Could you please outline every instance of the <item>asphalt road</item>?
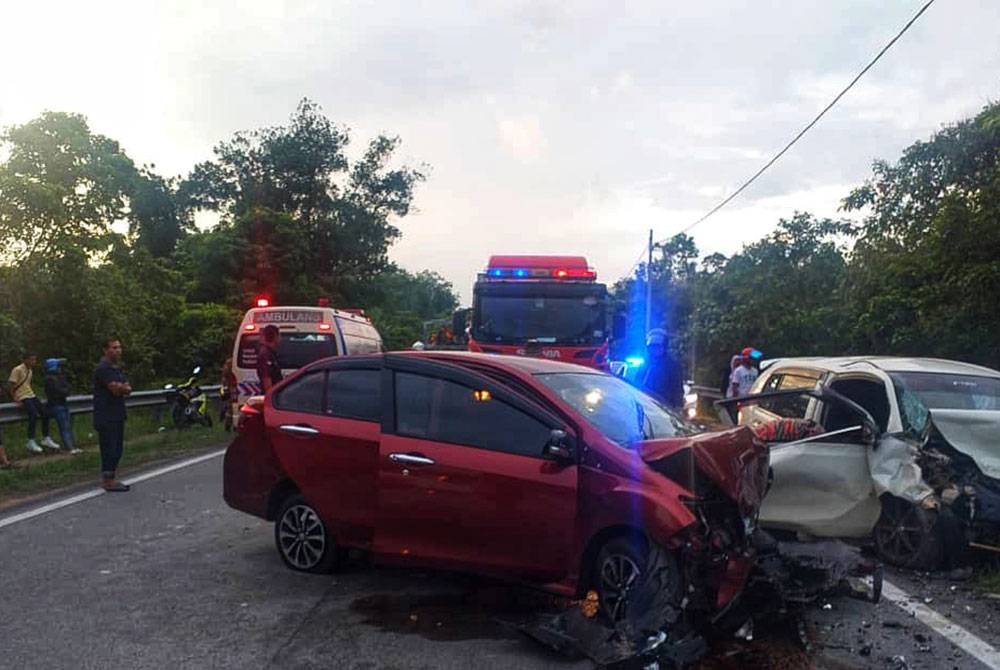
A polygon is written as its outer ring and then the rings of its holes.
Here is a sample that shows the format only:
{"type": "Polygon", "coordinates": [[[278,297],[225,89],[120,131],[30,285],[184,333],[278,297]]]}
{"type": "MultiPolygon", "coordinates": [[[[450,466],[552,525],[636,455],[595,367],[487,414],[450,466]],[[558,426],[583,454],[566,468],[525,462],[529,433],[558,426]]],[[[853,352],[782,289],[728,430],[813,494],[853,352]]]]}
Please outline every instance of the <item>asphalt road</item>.
{"type": "MultiPolygon", "coordinates": [[[[286,569],[274,550],[270,525],[229,509],[221,499],[221,458],[214,458],[140,482],[130,494],[98,495],[15,523],[3,522],[22,510],[13,510],[0,517],[0,668],[345,668],[358,669],[459,668],[590,668],[588,661],[568,661],[506,629],[495,620],[525,608],[525,592],[463,576],[372,568],[359,561],[335,576],[301,575],[286,569]]],[[[943,668],[978,669],[986,667],[888,600],[875,605],[837,598],[800,616],[810,647],[803,651],[794,620],[760,623],[753,642],[718,642],[700,668],[943,668]]],[[[894,582],[963,626],[994,646],[1000,636],[990,617],[1000,613],[994,600],[974,600],[963,590],[936,583],[933,597],[916,594],[921,583],[893,574],[894,582]]]]}

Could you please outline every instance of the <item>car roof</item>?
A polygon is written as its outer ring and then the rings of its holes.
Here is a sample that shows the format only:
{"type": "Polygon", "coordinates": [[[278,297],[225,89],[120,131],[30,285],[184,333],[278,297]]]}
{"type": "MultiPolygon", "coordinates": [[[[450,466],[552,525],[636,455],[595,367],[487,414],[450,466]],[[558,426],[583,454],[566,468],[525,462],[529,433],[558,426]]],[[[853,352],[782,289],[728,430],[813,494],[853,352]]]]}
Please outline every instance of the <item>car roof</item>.
{"type": "Polygon", "coordinates": [[[468,352],[464,351],[431,350],[419,351],[389,352],[392,356],[400,355],[410,357],[457,363],[473,362],[499,368],[507,368],[531,375],[537,374],[556,373],[602,374],[600,371],[575,364],[556,361],[541,358],[468,352]]]}
{"type": "Polygon", "coordinates": [[[885,372],[921,372],[941,374],[957,374],[1000,378],[1000,372],[983,366],[957,361],[932,358],[875,356],[848,356],[844,357],[798,357],[774,359],[763,362],[762,369],[771,369],[795,367],[812,368],[834,373],[844,373],[854,371],[862,371],[867,367],[872,367],[885,372]]]}

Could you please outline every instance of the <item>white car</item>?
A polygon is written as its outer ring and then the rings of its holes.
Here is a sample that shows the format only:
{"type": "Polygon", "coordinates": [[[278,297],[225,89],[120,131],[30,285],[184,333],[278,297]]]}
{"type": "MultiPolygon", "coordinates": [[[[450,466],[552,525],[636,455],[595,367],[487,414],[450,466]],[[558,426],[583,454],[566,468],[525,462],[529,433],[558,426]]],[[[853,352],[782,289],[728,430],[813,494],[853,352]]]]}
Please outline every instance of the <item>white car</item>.
{"type": "Polygon", "coordinates": [[[789,358],[766,362],[749,398],[735,401],[739,423],[750,425],[769,442],[773,482],[759,514],[762,527],[814,536],[865,539],[871,537],[882,559],[899,566],[930,569],[938,566],[946,549],[968,541],[974,546],[1000,548],[1000,371],[953,361],[922,358],[844,357],[840,358],[789,358]]]}

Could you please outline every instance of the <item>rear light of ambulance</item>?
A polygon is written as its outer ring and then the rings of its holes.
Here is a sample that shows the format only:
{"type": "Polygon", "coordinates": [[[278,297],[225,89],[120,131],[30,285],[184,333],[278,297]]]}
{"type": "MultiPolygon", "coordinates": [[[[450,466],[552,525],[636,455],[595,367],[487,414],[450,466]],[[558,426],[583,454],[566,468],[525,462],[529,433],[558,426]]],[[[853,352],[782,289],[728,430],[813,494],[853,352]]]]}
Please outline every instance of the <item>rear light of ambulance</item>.
{"type": "Polygon", "coordinates": [[[244,330],[247,331],[254,331],[256,327],[255,324],[250,323],[252,324],[247,324],[244,326],[244,330]]]}
{"type": "Polygon", "coordinates": [[[270,299],[265,296],[258,296],[255,301],[256,307],[261,308],[265,308],[270,306],[270,299]]]}
{"type": "Polygon", "coordinates": [[[331,330],[332,326],[328,323],[320,323],[318,327],[320,331],[327,331],[331,330]]]}

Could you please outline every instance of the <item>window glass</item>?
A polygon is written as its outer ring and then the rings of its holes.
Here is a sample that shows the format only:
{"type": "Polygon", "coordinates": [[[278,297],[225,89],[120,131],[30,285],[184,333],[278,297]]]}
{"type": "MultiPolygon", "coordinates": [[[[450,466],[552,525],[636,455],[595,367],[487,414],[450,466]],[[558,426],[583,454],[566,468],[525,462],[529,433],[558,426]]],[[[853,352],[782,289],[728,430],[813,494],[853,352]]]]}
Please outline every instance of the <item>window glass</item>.
{"type": "Polygon", "coordinates": [[[324,375],[323,371],[306,375],[295,380],[280,390],[276,395],[274,401],[275,407],[282,410],[321,414],[323,399],[324,375]]]}
{"type": "Polygon", "coordinates": [[[441,379],[406,373],[396,373],[396,388],[397,433],[403,435],[529,456],[541,456],[549,437],[550,430],[545,424],[494,397],[486,390],[473,388],[441,379]]]}
{"type": "Polygon", "coordinates": [[[536,378],[556,393],[580,415],[611,440],[626,448],[632,448],[635,444],[647,440],[693,434],[697,429],[651,397],[618,378],[606,374],[584,373],[555,373],[537,374],[536,378]]]}
{"type": "MultiPolygon", "coordinates": [[[[317,360],[338,354],[335,339],[331,334],[325,333],[293,332],[282,332],[278,350],[278,360],[283,370],[297,369],[317,360]]],[[[241,335],[237,359],[237,367],[244,369],[256,369],[257,349],[260,343],[260,333],[241,335]]]]}
{"type": "Polygon", "coordinates": [[[327,379],[327,390],[326,411],[328,415],[371,421],[381,421],[380,391],[381,373],[377,370],[358,369],[356,370],[330,370],[327,379]]]}
{"type": "Polygon", "coordinates": [[[380,352],[382,343],[381,338],[377,330],[371,325],[338,318],[337,323],[344,336],[348,355],[376,353],[380,352]]]}
{"type": "MultiPolygon", "coordinates": [[[[805,395],[791,395],[762,401],[758,404],[766,410],[772,413],[785,418],[804,418],[808,411],[810,397],[805,395]]],[[[762,391],[784,391],[798,389],[814,389],[817,383],[816,378],[801,375],[789,374],[775,374],[768,381],[762,391]]]]}
{"type": "Polygon", "coordinates": [[[894,386],[905,427],[920,433],[926,426],[930,409],[1000,410],[1000,379],[979,376],[914,372],[905,372],[890,374],[894,386]]]}

